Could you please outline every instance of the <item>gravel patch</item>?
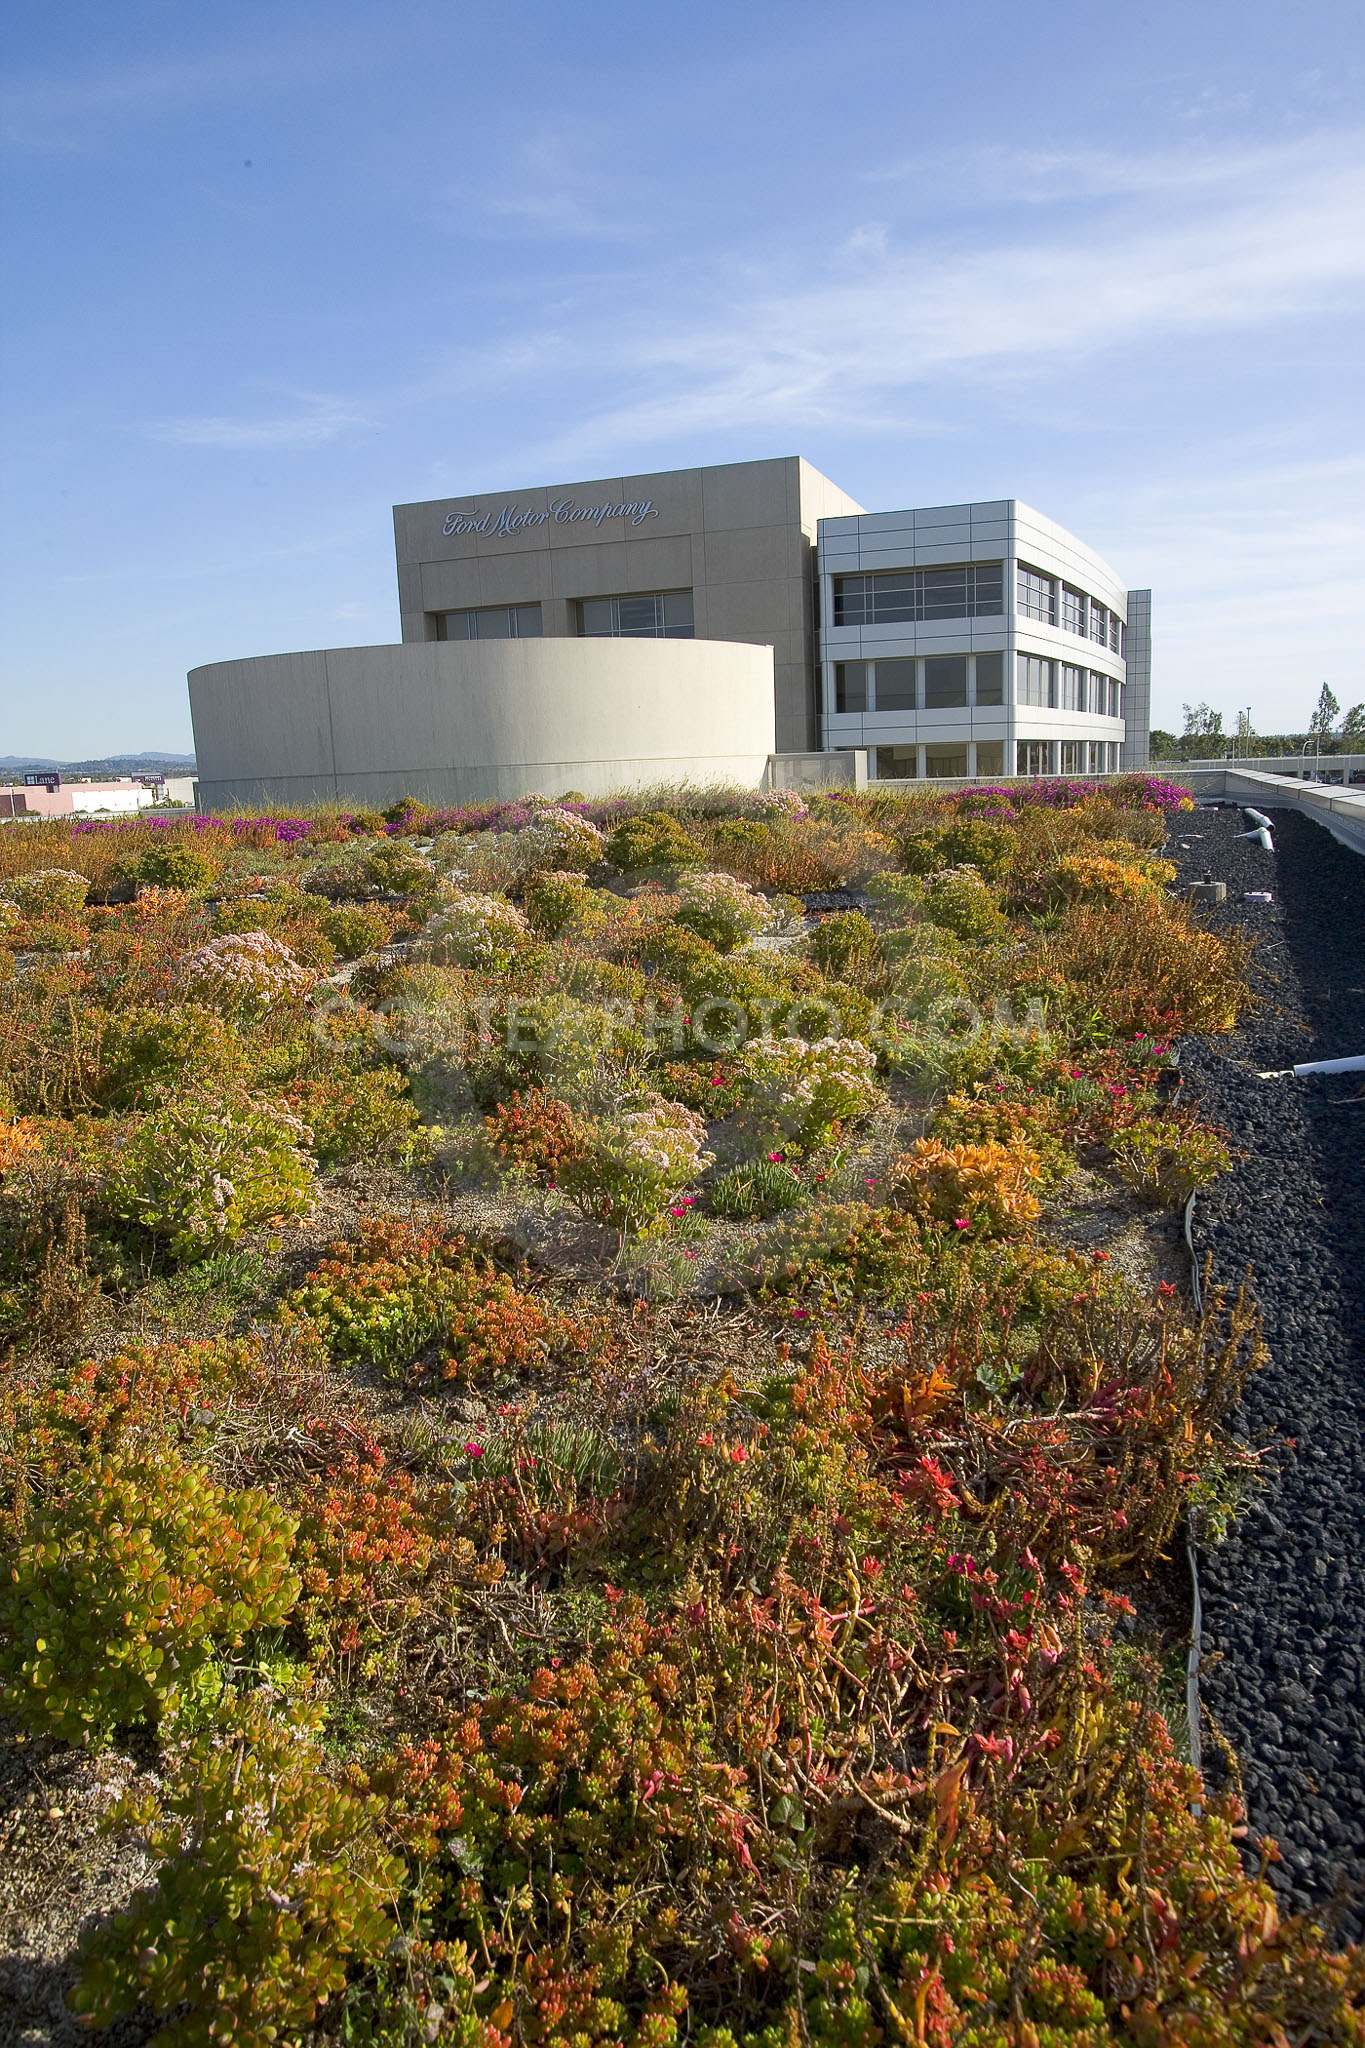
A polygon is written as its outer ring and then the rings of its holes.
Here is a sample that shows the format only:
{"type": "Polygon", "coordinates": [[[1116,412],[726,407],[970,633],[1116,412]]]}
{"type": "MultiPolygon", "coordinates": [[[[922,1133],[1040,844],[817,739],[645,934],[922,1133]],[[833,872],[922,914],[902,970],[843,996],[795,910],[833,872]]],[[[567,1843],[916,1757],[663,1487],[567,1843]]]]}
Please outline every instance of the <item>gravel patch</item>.
{"type": "Polygon", "coordinates": [[[1234,1418],[1238,1431],[1254,1443],[1276,1442],[1266,1462],[1266,1484],[1221,1546],[1201,1553],[1204,1612],[1202,1695],[1240,1762],[1251,1829],[1278,1842],[1284,1860],[1268,1872],[1283,1905],[1300,1910],[1338,1904],[1340,1933],[1358,1939],[1365,1931],[1365,1170],[1365,1090],[1357,1076],[1260,1082],[1256,1071],[1365,1052],[1365,862],[1309,819],[1271,806],[1277,851],[1268,855],[1245,838],[1242,812],[1231,809],[1173,816],[1169,852],[1187,882],[1209,872],[1228,886],[1228,903],[1200,913],[1214,929],[1241,927],[1262,935],[1251,969],[1260,1004],[1235,1034],[1182,1046],[1182,1066],[1204,1115],[1227,1129],[1245,1155],[1196,1205],[1195,1248],[1212,1254],[1215,1279],[1236,1283],[1249,1266],[1271,1353],[1234,1418]],[[1243,902],[1245,890],[1272,890],[1270,906],[1243,902]]]}

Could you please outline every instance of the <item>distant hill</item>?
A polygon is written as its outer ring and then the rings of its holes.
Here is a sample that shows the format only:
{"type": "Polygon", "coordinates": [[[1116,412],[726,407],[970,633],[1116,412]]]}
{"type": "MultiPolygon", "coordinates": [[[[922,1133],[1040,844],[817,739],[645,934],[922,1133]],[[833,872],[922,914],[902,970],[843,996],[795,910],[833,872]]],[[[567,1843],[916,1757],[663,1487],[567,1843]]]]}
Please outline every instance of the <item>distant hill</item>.
{"type": "Polygon", "coordinates": [[[184,776],[195,772],[195,757],[191,754],[145,752],[143,753],[75,761],[65,761],[36,757],[0,756],[0,775],[13,775],[42,770],[55,770],[65,773],[95,777],[114,777],[157,774],[184,776]]]}

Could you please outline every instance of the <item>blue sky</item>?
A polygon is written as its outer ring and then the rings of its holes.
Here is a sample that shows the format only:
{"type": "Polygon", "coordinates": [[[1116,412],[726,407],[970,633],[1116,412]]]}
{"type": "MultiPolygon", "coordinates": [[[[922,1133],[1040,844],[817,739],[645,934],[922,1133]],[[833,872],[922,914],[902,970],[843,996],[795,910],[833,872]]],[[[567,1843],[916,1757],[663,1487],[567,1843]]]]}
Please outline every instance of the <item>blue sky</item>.
{"type": "Polygon", "coordinates": [[[0,753],[78,754],[190,744],[185,669],[239,655],[398,638],[390,508],[393,501],[800,452],[870,508],[1017,495],[1071,527],[1154,597],[1155,721],[1177,725],[1183,699],[1251,709],[1259,730],[1304,724],[1323,679],[1346,705],[1365,697],[1361,652],[1365,477],[1360,420],[1365,221],[1362,7],[1316,0],[945,6],[752,0],[494,6],[391,0],[11,0],[5,37],[7,178],[5,658],[0,753]]]}

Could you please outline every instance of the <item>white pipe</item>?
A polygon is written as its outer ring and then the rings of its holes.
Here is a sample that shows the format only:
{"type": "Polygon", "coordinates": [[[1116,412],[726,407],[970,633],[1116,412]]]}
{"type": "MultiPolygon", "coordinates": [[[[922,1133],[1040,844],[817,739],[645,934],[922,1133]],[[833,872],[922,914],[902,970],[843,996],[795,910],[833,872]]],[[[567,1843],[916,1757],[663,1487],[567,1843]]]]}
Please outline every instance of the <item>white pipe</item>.
{"type": "Polygon", "coordinates": [[[1295,1077],[1313,1074],[1330,1074],[1365,1071],[1365,1054],[1337,1059],[1296,1065],[1290,1070],[1295,1077]]]}

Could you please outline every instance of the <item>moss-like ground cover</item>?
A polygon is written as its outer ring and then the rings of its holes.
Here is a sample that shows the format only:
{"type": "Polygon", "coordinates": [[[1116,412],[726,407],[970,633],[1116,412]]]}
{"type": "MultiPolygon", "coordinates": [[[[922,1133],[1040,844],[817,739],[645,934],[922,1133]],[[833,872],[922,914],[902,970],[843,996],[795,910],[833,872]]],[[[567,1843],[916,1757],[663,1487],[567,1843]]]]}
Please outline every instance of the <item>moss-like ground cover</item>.
{"type": "Polygon", "coordinates": [[[155,1878],[84,1929],[69,1998],[92,2026],[140,2013],[162,2042],[803,2047],[906,2042],[941,2048],[1195,2048],[1365,2041],[1365,1966],[1312,1922],[1280,1920],[1233,1799],[1212,1799],[1189,1764],[1180,1672],[1154,1620],[1184,1526],[1212,1541],[1256,1472],[1223,1420],[1261,1349],[1251,1302],[1213,1299],[1199,1319],[1160,1248],[1162,1219],[1226,1165],[1229,1144],[1175,1090],[1173,1042],[1230,1028],[1245,1000],[1244,959],[1175,900],[1161,850],[1179,791],[1138,778],[1100,788],[778,797],[682,790],[622,801],[118,825],[13,827],[0,842],[0,1707],[12,1746],[124,1760],[102,1821],[155,1878]],[[812,921],[799,896],[853,886],[862,907],[812,921]]]}

